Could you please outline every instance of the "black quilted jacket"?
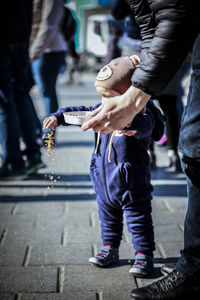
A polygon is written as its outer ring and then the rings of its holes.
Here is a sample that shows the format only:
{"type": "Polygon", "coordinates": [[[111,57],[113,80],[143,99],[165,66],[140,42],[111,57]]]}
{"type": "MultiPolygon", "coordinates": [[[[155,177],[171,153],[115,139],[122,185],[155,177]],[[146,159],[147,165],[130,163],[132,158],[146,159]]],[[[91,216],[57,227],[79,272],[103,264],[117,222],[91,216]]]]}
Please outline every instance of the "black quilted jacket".
{"type": "Polygon", "coordinates": [[[141,61],[140,65],[134,73],[132,78],[133,86],[137,87],[151,95],[157,95],[165,88],[176,72],[189,51],[192,47],[197,36],[200,31],[200,18],[199,1],[191,0],[128,0],[131,10],[134,12],[136,20],[141,27],[142,44],[141,61]]]}

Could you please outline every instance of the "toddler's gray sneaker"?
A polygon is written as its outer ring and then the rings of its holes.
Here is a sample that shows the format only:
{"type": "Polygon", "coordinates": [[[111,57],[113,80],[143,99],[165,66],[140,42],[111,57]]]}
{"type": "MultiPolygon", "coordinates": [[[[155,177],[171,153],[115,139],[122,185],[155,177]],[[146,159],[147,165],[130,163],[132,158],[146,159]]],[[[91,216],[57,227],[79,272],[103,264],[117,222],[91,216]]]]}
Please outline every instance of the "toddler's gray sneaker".
{"type": "Polygon", "coordinates": [[[150,256],[145,254],[138,252],[135,258],[135,262],[134,263],[129,271],[129,273],[130,273],[136,276],[140,277],[144,277],[148,275],[153,272],[154,268],[153,263],[153,258],[150,256]]]}
{"type": "Polygon", "coordinates": [[[93,264],[101,267],[105,267],[113,263],[115,263],[119,261],[119,258],[118,249],[114,248],[109,245],[105,245],[107,246],[102,247],[97,255],[93,257],[89,258],[89,262],[93,264]]]}

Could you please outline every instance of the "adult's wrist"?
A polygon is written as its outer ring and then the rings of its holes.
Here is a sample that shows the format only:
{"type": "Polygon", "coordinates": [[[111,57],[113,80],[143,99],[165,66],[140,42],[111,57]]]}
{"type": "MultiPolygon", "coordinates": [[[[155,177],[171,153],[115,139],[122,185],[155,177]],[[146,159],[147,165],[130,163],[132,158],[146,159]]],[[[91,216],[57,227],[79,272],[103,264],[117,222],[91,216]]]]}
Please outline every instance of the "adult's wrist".
{"type": "Polygon", "coordinates": [[[131,103],[133,109],[136,113],[136,114],[140,112],[146,104],[151,97],[151,95],[145,93],[141,90],[133,86],[131,86],[127,91],[125,94],[125,97],[129,97],[128,98],[131,103]]]}

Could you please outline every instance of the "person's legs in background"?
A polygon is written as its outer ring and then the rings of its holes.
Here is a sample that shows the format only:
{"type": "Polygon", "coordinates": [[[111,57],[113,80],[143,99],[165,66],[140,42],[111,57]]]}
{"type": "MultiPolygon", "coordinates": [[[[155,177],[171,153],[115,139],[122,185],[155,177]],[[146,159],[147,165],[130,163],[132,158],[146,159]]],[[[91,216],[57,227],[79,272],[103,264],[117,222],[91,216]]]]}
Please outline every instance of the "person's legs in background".
{"type": "Polygon", "coordinates": [[[20,137],[20,122],[18,114],[18,110],[15,101],[15,97],[14,92],[15,92],[13,76],[14,76],[13,71],[13,50],[15,47],[15,45],[8,45],[0,48],[0,86],[2,94],[0,105],[0,113],[1,133],[0,140],[2,147],[2,157],[3,163],[0,172],[0,178],[3,179],[9,177],[14,177],[19,176],[19,179],[23,177],[25,172],[25,165],[22,152],[20,149],[20,145],[19,141],[20,137]]]}
{"type": "Polygon", "coordinates": [[[41,91],[42,96],[44,100],[45,108],[45,117],[54,112],[57,111],[58,107],[58,102],[56,90],[56,83],[59,72],[64,60],[65,60],[65,53],[64,51],[60,51],[58,52],[46,53],[40,58],[35,59],[33,63],[32,64],[32,68],[34,79],[36,83],[39,87],[41,91]]]}
{"type": "Polygon", "coordinates": [[[32,113],[36,128],[36,133],[37,137],[41,139],[42,135],[42,122],[39,118],[34,105],[33,100],[30,95],[31,90],[34,85],[35,87],[35,81],[34,81],[32,72],[31,68],[31,64],[29,62],[28,79],[28,83],[29,99],[32,111],[32,113]]]}
{"type": "Polygon", "coordinates": [[[178,152],[179,127],[180,127],[178,110],[177,105],[177,101],[178,97],[174,95],[162,95],[158,97],[157,98],[157,99],[161,108],[166,115],[167,115],[168,119],[166,123],[166,128],[168,149],[169,165],[170,167],[174,167],[177,172],[179,172],[183,169],[181,169],[180,160],[178,152]]]}
{"type": "Polygon", "coordinates": [[[200,79],[199,75],[200,55],[199,49],[200,45],[200,34],[195,43],[192,56],[192,72],[187,103],[183,115],[179,142],[179,146],[182,156],[183,167],[187,180],[188,203],[188,207],[186,215],[184,231],[184,250],[180,253],[182,254],[177,264],[178,269],[189,274],[198,274],[200,277],[200,232],[199,228],[200,220],[200,147],[200,103],[199,99],[200,91],[200,79]]]}
{"type": "Polygon", "coordinates": [[[183,156],[182,161],[183,168],[186,175],[187,181],[188,204],[188,208],[185,220],[184,233],[184,250],[181,251],[181,257],[177,264],[177,269],[188,274],[192,276],[200,275],[200,225],[199,227],[200,219],[200,200],[199,202],[200,196],[200,157],[199,159],[183,156]]]}
{"type": "Polygon", "coordinates": [[[37,124],[36,113],[32,105],[32,100],[29,94],[30,89],[29,74],[30,71],[28,51],[28,45],[25,43],[20,43],[15,47],[15,51],[12,56],[15,56],[15,65],[14,69],[15,75],[15,100],[17,107],[21,128],[21,134],[26,147],[22,154],[26,154],[28,173],[30,174],[35,173],[39,169],[45,167],[41,159],[40,145],[37,142],[37,124]]]}

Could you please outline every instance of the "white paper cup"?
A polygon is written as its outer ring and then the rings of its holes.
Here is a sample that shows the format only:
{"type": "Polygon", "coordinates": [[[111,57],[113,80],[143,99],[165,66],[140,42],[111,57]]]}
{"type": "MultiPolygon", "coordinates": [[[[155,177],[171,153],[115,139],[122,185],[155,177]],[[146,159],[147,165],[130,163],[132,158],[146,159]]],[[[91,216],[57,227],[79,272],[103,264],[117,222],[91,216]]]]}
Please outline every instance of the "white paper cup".
{"type": "Polygon", "coordinates": [[[63,114],[64,116],[65,121],[67,124],[76,125],[81,125],[86,121],[88,120],[91,113],[92,112],[86,111],[74,111],[72,112],[67,112],[63,114]]]}

